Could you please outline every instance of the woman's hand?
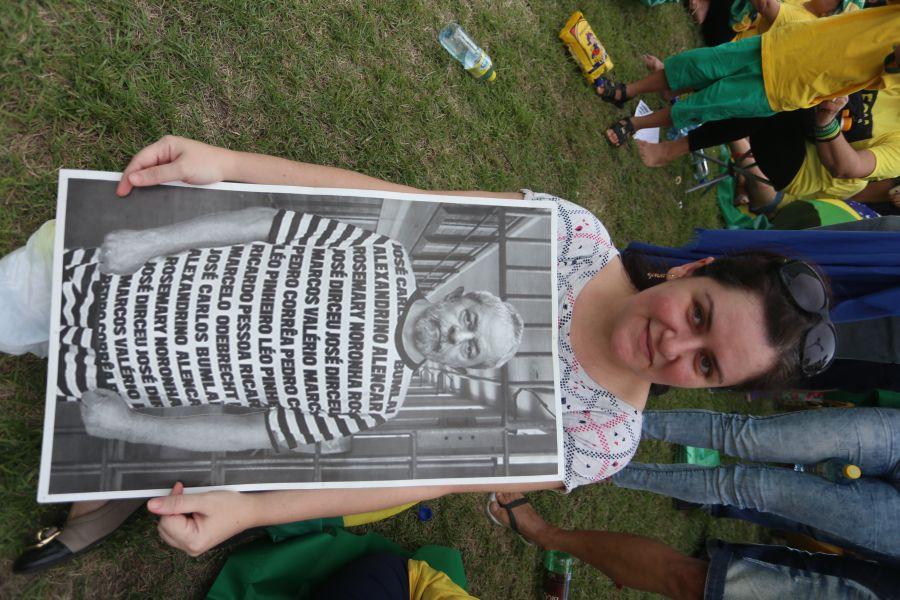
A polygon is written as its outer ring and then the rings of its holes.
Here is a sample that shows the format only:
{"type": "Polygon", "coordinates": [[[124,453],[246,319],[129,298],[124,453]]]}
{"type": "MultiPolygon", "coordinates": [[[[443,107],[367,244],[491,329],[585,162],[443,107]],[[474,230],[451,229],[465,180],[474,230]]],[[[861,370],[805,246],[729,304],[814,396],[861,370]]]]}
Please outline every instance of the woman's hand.
{"type": "Polygon", "coordinates": [[[243,531],[255,525],[253,494],[248,494],[226,491],[219,491],[187,495],[183,494],[183,484],[179,482],[175,484],[169,496],[151,499],[147,505],[150,512],[161,516],[158,526],[158,531],[162,539],[171,546],[181,550],[194,557],[198,556],[243,531]]]}
{"type": "Polygon", "coordinates": [[[225,180],[231,166],[233,154],[231,151],[180,137],[167,135],[156,142],[140,150],[132,159],[124,171],[116,192],[120,196],[127,196],[134,187],[145,187],[178,180],[197,185],[209,184],[225,180]]]}
{"type": "Polygon", "coordinates": [[[823,127],[831,122],[835,117],[847,104],[849,100],[848,96],[841,96],[836,98],[824,101],[817,105],[815,111],[815,124],[819,127],[823,127]]]}

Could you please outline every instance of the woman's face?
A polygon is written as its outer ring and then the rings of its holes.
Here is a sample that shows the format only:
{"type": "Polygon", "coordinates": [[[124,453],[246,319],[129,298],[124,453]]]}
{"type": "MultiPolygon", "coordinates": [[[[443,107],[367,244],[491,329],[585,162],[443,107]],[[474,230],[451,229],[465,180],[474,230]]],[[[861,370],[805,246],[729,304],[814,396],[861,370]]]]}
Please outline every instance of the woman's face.
{"type": "Polygon", "coordinates": [[[759,295],[721,285],[709,277],[692,276],[678,278],[645,290],[633,296],[620,315],[612,334],[612,350],[616,358],[638,375],[649,382],[685,388],[718,387],[735,385],[766,372],[776,364],[777,352],[767,342],[762,301],[759,295]]]}

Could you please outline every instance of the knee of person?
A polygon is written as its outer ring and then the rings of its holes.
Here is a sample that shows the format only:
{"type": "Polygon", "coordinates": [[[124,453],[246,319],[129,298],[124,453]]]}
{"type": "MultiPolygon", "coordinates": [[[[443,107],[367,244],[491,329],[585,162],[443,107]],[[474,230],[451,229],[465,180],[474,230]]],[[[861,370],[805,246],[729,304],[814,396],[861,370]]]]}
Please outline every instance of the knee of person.
{"type": "Polygon", "coordinates": [[[715,494],[721,503],[736,506],[740,508],[756,508],[759,500],[758,487],[759,472],[755,467],[739,464],[716,466],[712,484],[715,489],[715,494]]]}
{"type": "Polygon", "coordinates": [[[669,585],[667,595],[676,600],[703,600],[706,583],[706,579],[709,565],[708,561],[684,556],[682,560],[676,561],[671,564],[671,575],[668,579],[669,585]]]}

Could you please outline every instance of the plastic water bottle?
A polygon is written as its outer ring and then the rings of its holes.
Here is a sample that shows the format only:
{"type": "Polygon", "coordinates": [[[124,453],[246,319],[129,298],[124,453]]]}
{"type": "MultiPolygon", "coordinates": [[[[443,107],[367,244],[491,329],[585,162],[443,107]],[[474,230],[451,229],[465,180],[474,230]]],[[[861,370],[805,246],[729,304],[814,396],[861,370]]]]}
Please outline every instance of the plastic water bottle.
{"type": "Polygon", "coordinates": [[[707,177],[709,174],[709,168],[708,161],[698,152],[691,152],[691,161],[694,168],[694,176],[698,181],[705,182],[707,177]]]}
{"type": "Polygon", "coordinates": [[[801,464],[794,464],[794,471],[812,473],[820,476],[827,480],[837,484],[846,485],[852,483],[861,477],[861,471],[859,467],[841,459],[834,458],[814,464],[807,465],[801,464]]]}
{"type": "Polygon", "coordinates": [[[439,39],[442,46],[475,78],[484,81],[493,82],[497,77],[490,58],[468,35],[457,23],[451,23],[440,32],[439,39]]]}
{"type": "Polygon", "coordinates": [[[570,586],[574,564],[574,560],[572,556],[564,552],[553,550],[548,550],[543,553],[543,565],[544,569],[541,600],[567,600],[569,596],[570,586]]]}

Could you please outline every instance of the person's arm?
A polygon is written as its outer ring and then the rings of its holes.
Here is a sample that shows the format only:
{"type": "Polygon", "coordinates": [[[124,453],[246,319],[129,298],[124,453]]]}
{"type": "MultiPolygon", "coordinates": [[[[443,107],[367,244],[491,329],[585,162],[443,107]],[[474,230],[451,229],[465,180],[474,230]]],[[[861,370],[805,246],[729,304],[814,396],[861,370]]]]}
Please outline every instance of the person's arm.
{"type": "Polygon", "coordinates": [[[886,179],[882,180],[869,182],[865,188],[848,199],[867,204],[874,204],[890,202],[896,202],[897,194],[891,194],[891,190],[898,186],[900,183],[897,179],[886,179]]]}
{"type": "MultiPolygon", "coordinates": [[[[833,177],[843,179],[863,178],[868,176],[875,170],[876,164],[875,154],[868,150],[855,150],[840,132],[834,137],[825,141],[816,138],[816,145],[817,153],[822,163],[833,177]]],[[[845,96],[836,99],[823,101],[816,109],[815,122],[817,128],[825,128],[835,120],[849,99],[845,96]]]]}
{"type": "Polygon", "coordinates": [[[125,275],[133,273],[146,262],[157,257],[168,256],[192,249],[225,246],[267,240],[277,209],[265,207],[254,207],[235,211],[205,215],[186,221],[156,228],[140,230],[119,230],[111,232],[105,237],[100,250],[99,261],[101,272],[125,275]]]}
{"type": "Polygon", "coordinates": [[[97,437],[140,443],[160,445],[191,451],[203,452],[271,449],[272,445],[266,423],[266,410],[239,414],[218,414],[183,416],[160,416],[139,412],[131,409],[120,395],[110,390],[98,389],[86,392],[82,397],[80,408],[83,423],[88,434],[97,437]]]}
{"type": "Polygon", "coordinates": [[[109,390],[99,389],[84,393],[80,405],[82,420],[88,433],[95,437],[166,446],[196,452],[238,451],[276,448],[286,450],[312,450],[318,442],[328,442],[372,428],[384,422],[386,418],[380,415],[311,415],[278,407],[232,414],[212,414],[178,415],[179,408],[154,408],[152,413],[133,410],[121,395],[109,390]],[[295,423],[297,427],[291,428],[290,423],[295,423]]]}
{"type": "Polygon", "coordinates": [[[171,495],[149,500],[147,506],[149,511],[161,516],[158,527],[159,534],[168,544],[193,556],[198,556],[246,529],[319,518],[337,517],[370,512],[436,498],[452,493],[502,491],[531,491],[561,487],[560,481],[539,483],[495,485],[461,485],[352,489],[302,490],[244,493],[221,491],[183,495],[183,485],[176,484],[171,495]]]}
{"type": "MultiPolygon", "coordinates": [[[[424,191],[407,185],[396,184],[348,170],[300,162],[259,154],[233,151],[174,136],[165,136],[136,154],[126,168],[116,193],[124,197],[135,187],[145,187],[178,180],[193,184],[207,184],[222,181],[234,181],[246,183],[358,189],[419,193],[424,191]]],[[[522,199],[522,194],[515,192],[459,191],[434,191],[435,194],[514,199],[522,199]]]]}
{"type": "Polygon", "coordinates": [[[751,0],[751,3],[756,11],[771,23],[774,23],[779,13],[781,6],[780,0],[751,0]]]}

